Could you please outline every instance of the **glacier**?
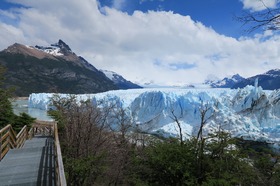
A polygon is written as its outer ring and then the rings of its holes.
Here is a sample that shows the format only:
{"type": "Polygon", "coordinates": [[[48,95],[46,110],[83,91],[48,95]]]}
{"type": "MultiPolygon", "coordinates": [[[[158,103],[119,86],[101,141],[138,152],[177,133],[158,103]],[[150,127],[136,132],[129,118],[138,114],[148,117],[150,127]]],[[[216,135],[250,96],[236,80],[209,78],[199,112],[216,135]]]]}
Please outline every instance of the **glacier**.
{"type": "MultiPolygon", "coordinates": [[[[94,94],[82,94],[76,95],[77,101],[86,100],[90,99],[93,105],[100,101],[104,101],[108,103],[118,103],[117,105],[127,111],[126,113],[134,125],[138,127],[143,131],[150,133],[175,137],[179,135],[179,129],[174,117],[177,118],[181,126],[184,137],[187,138],[192,135],[196,135],[201,123],[201,111],[208,109],[205,116],[204,134],[219,130],[224,130],[229,132],[234,136],[246,139],[264,141],[275,143],[280,143],[280,90],[267,91],[257,86],[248,86],[241,89],[181,89],[177,88],[163,89],[145,89],[117,90],[94,94]]],[[[50,100],[54,93],[34,93],[29,96],[28,104],[30,108],[38,108],[44,110],[51,109],[50,100]]],[[[62,97],[66,97],[70,94],[58,94],[62,97]]]]}

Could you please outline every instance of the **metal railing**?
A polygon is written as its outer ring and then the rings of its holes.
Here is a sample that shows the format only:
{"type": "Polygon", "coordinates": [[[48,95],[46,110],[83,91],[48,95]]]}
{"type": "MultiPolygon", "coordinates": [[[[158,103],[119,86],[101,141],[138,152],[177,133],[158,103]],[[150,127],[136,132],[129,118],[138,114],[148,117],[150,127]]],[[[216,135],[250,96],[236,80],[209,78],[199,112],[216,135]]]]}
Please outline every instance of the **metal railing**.
{"type": "Polygon", "coordinates": [[[65,176],[63,163],[62,156],[59,139],[57,126],[57,122],[53,122],[41,121],[36,120],[32,125],[32,126],[28,132],[27,126],[24,126],[18,134],[14,131],[11,125],[9,124],[0,130],[0,161],[3,159],[10,149],[23,147],[24,144],[27,139],[30,139],[37,135],[50,136],[54,137],[55,155],[55,163],[56,185],[62,186],[66,186],[67,185],[65,176]]]}

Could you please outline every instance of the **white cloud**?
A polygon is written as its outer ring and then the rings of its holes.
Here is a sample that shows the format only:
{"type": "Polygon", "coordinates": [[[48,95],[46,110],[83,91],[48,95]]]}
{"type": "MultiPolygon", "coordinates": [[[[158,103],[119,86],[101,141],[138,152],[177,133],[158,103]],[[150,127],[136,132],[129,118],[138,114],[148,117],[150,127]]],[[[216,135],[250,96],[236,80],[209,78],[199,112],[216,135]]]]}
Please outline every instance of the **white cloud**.
{"type": "Polygon", "coordinates": [[[5,11],[0,9],[0,16],[2,16],[12,19],[16,19],[17,18],[15,14],[8,11],[5,11]]]}
{"type": "Polygon", "coordinates": [[[5,24],[0,22],[0,32],[1,44],[0,44],[2,49],[3,49],[16,42],[21,43],[25,43],[26,41],[24,35],[24,33],[19,29],[13,26],[5,24]]]}
{"type": "Polygon", "coordinates": [[[127,0],[113,0],[113,2],[112,7],[118,10],[122,10],[124,8],[126,1],[127,0]]]}
{"type": "Polygon", "coordinates": [[[243,8],[246,9],[250,9],[252,11],[260,11],[264,10],[268,8],[275,8],[277,4],[280,1],[278,0],[240,0],[243,4],[243,8]]]}
{"type": "Polygon", "coordinates": [[[103,14],[99,12],[97,0],[86,0],[82,2],[75,0],[42,0],[38,1],[22,0],[12,0],[32,8],[22,8],[18,10],[19,21],[18,26],[13,26],[0,22],[0,36],[5,39],[0,42],[0,50],[15,42],[31,45],[44,45],[57,42],[59,38],[64,40],[72,49],[75,53],[82,56],[98,68],[116,71],[131,81],[148,82],[152,80],[157,83],[166,84],[181,84],[193,82],[201,82],[210,74],[214,74],[220,78],[237,73],[247,77],[274,68],[279,68],[280,46],[280,38],[267,32],[263,35],[259,35],[252,39],[248,38],[240,38],[239,40],[221,35],[199,22],[195,22],[190,17],[163,11],[157,12],[150,11],[146,13],[135,11],[132,16],[112,8],[102,7],[103,14]]]}

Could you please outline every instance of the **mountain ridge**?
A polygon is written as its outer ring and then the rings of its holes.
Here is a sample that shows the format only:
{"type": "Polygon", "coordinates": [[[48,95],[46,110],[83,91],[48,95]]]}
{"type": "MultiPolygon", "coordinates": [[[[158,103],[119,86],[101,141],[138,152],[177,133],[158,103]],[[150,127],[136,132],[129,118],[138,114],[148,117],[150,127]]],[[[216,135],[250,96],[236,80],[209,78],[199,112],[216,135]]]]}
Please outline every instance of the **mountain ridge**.
{"type": "Polygon", "coordinates": [[[231,88],[243,88],[247,86],[248,85],[254,85],[256,79],[258,79],[258,85],[262,87],[263,89],[268,90],[272,90],[279,89],[280,87],[280,69],[272,69],[262,74],[259,74],[245,79],[233,85],[231,88]]]}
{"type": "Polygon", "coordinates": [[[226,77],[220,80],[221,79],[206,79],[203,84],[206,85],[210,86],[212,88],[233,88],[231,89],[243,88],[247,86],[248,85],[252,85],[252,87],[255,83],[255,80],[258,79],[258,85],[262,87],[265,90],[272,90],[279,89],[280,87],[280,69],[272,69],[270,70],[265,72],[261,74],[258,74],[254,76],[247,78],[242,77],[238,74],[236,74],[230,77],[226,77]]]}
{"type": "Polygon", "coordinates": [[[26,56],[28,55],[31,56],[35,57],[39,59],[44,59],[42,58],[48,57],[46,58],[57,59],[54,56],[47,53],[44,53],[40,51],[36,50],[36,48],[25,45],[20,44],[18,43],[14,43],[14,44],[8,47],[2,51],[0,52],[3,52],[11,54],[22,54],[26,56]]]}
{"type": "Polygon", "coordinates": [[[111,90],[121,89],[102,72],[98,70],[91,64],[81,56],[77,56],[66,43],[59,39],[58,43],[52,44],[46,47],[36,45],[35,47],[23,45],[18,43],[13,44],[0,52],[0,65],[4,66],[7,70],[5,75],[4,88],[12,87],[16,88],[15,93],[16,96],[27,96],[32,93],[46,92],[69,93],[77,94],[86,93],[96,93],[111,90]]]}
{"type": "Polygon", "coordinates": [[[133,82],[127,80],[120,75],[115,72],[107,70],[101,70],[107,77],[113,81],[115,85],[116,85],[121,89],[133,89],[142,88],[142,87],[134,83],[131,83],[133,82]]]}
{"type": "Polygon", "coordinates": [[[209,85],[213,88],[232,88],[232,86],[233,86],[237,83],[245,79],[245,78],[239,75],[239,74],[235,74],[232,76],[226,77],[221,80],[217,79],[211,80],[205,80],[204,84],[208,84],[209,85]]]}

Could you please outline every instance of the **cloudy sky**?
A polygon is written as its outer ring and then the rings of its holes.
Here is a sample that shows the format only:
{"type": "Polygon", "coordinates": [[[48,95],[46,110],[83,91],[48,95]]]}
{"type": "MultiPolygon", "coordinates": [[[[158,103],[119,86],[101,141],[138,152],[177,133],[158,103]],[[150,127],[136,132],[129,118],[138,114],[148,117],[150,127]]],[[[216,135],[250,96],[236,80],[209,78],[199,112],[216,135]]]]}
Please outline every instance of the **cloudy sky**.
{"type": "MultiPolygon", "coordinates": [[[[0,51],[17,42],[28,45],[48,45],[56,42],[60,39],[67,43],[76,54],[84,57],[97,68],[115,71],[131,81],[139,83],[152,82],[162,85],[180,85],[203,82],[207,77],[214,75],[220,78],[238,73],[246,78],[275,68],[280,68],[280,36],[276,33],[261,30],[250,34],[245,33],[241,23],[234,19],[234,15],[241,15],[243,11],[255,12],[264,10],[263,4],[258,0],[120,0],[0,0],[0,51]]],[[[277,7],[277,0],[263,0],[267,8],[273,8],[277,7]]]]}

